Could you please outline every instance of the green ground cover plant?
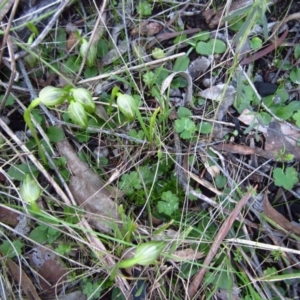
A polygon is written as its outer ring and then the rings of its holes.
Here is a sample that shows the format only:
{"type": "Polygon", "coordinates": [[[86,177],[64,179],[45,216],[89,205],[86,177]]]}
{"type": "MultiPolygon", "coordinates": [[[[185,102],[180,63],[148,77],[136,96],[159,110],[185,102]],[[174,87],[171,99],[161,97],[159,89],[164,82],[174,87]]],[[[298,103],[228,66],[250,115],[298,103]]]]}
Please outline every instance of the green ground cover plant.
{"type": "Polygon", "coordinates": [[[299,89],[300,73],[297,63],[300,56],[300,47],[296,38],[289,55],[284,43],[295,37],[293,31],[270,52],[244,65],[243,61],[258,55],[283,35],[278,27],[268,28],[270,18],[281,17],[267,1],[257,1],[236,10],[224,7],[215,25],[213,18],[218,15],[220,2],[212,1],[199,17],[197,5],[189,3],[141,1],[137,3],[112,1],[67,1],[51,9],[58,12],[52,23],[49,10],[40,16],[49,26],[25,20],[22,35],[15,22],[27,8],[21,0],[23,7],[15,16],[12,1],[6,0],[7,10],[0,3],[0,18],[5,24],[0,29],[2,47],[0,51],[0,162],[0,255],[2,262],[1,281],[13,280],[5,289],[6,299],[29,298],[19,277],[12,272],[12,264],[18,267],[22,278],[26,278],[30,292],[37,300],[77,291],[87,299],[138,299],[145,294],[150,299],[296,299],[299,277],[296,266],[300,231],[294,223],[299,219],[293,207],[299,201],[299,146],[300,108],[297,96],[291,94],[299,89]],[[269,87],[271,93],[260,93],[258,76],[266,76],[273,73],[269,87]],[[249,42],[249,52],[245,54],[243,46],[249,42]],[[279,216],[273,206],[279,211],[283,206],[285,212],[279,216]],[[206,24],[189,25],[200,20],[206,24]],[[9,125],[2,116],[12,120],[9,125]]]}

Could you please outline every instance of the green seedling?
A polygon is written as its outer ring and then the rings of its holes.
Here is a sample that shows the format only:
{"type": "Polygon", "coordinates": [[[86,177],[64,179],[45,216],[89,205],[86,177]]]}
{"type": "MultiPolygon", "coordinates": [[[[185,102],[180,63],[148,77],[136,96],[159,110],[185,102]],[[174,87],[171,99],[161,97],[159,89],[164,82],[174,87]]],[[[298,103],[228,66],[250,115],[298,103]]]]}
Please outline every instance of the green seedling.
{"type": "Polygon", "coordinates": [[[273,172],[273,177],[275,181],[275,185],[280,187],[284,187],[285,189],[290,190],[299,182],[298,175],[298,173],[295,168],[291,167],[287,167],[285,171],[281,168],[275,168],[273,172]]]}
{"type": "Polygon", "coordinates": [[[148,16],[152,14],[152,8],[151,4],[146,1],[143,1],[139,2],[136,9],[138,14],[142,16],[148,16]]]}
{"type": "Polygon", "coordinates": [[[152,57],[155,59],[161,59],[165,57],[166,55],[165,51],[162,49],[157,47],[153,49],[151,53],[152,57]]]}
{"type": "Polygon", "coordinates": [[[0,246],[0,251],[4,257],[13,258],[16,256],[20,255],[23,247],[24,245],[20,240],[16,240],[12,242],[5,240],[0,246]]]}
{"type": "Polygon", "coordinates": [[[161,196],[162,201],[159,201],[157,205],[158,211],[159,213],[163,213],[169,216],[171,216],[174,212],[178,210],[179,204],[179,198],[174,194],[170,191],[166,191],[168,192],[163,192],[161,196]]]}
{"type": "Polygon", "coordinates": [[[255,37],[250,40],[250,45],[251,49],[256,50],[260,49],[262,46],[262,41],[259,37],[255,37]]]}

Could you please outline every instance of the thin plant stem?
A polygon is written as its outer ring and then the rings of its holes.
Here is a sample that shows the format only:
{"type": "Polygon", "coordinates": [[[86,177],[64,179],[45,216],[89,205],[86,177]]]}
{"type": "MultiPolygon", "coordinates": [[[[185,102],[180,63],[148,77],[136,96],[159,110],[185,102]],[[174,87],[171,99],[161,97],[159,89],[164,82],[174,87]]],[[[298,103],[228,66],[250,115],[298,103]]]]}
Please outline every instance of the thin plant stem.
{"type": "Polygon", "coordinates": [[[47,164],[47,160],[42,148],[36,132],[32,122],[31,119],[30,113],[32,110],[33,109],[40,104],[40,100],[41,99],[37,98],[36,99],[32,101],[28,108],[25,110],[24,115],[24,119],[27,125],[30,130],[33,137],[38,147],[38,150],[41,157],[44,163],[47,164]]]}

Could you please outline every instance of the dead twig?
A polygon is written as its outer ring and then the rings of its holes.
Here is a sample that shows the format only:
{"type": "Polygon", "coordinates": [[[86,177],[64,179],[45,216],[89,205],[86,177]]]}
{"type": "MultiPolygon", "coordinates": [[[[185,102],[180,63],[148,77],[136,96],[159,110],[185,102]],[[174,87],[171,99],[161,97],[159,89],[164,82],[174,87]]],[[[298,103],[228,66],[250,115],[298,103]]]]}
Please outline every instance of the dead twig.
{"type": "MultiPolygon", "coordinates": [[[[7,43],[7,39],[9,35],[11,25],[13,21],[19,2],[19,0],[15,0],[15,1],[8,1],[4,8],[1,9],[4,9],[4,13],[8,7],[9,8],[12,4],[14,2],[14,6],[13,7],[7,24],[5,27],[4,34],[1,47],[0,54],[0,65],[2,60],[2,59],[5,47],[5,46],[7,43]]],[[[0,21],[2,20],[3,16],[0,15],[0,21]]]]}
{"type": "Polygon", "coordinates": [[[256,189],[255,187],[246,193],[243,197],[236,205],[236,206],[232,212],[222,225],[212,245],[209,252],[204,260],[203,267],[195,276],[189,287],[188,292],[189,297],[192,298],[194,297],[201,283],[204,276],[208,269],[207,268],[217,253],[217,251],[227,234],[241,210],[250,198],[252,194],[256,189]]]}
{"type": "MultiPolygon", "coordinates": [[[[15,77],[17,73],[16,68],[16,66],[14,58],[13,46],[12,44],[11,37],[9,36],[7,36],[7,45],[9,50],[9,54],[11,58],[11,67],[10,65],[11,71],[10,78],[6,90],[5,94],[0,104],[0,115],[2,111],[10,94],[15,77]]],[[[1,58],[0,56],[0,60],[1,62],[1,58]]]]}
{"type": "Polygon", "coordinates": [[[255,53],[251,56],[247,58],[242,60],[240,63],[240,65],[245,65],[250,63],[263,57],[274,50],[282,44],[287,35],[289,31],[287,29],[280,37],[280,38],[270,45],[262,50],[255,53]]]}

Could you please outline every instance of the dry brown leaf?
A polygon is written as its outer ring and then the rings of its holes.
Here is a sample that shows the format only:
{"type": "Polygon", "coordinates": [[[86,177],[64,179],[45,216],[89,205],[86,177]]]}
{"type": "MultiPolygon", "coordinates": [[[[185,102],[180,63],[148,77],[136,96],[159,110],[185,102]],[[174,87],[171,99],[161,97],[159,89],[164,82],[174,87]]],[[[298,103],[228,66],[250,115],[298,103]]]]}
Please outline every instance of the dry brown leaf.
{"type": "Polygon", "coordinates": [[[44,247],[38,246],[32,249],[29,255],[29,259],[30,265],[40,275],[39,279],[39,283],[42,288],[42,295],[53,296],[62,289],[63,282],[67,279],[67,275],[68,271],[59,257],[52,251],[50,246],[44,247]]]}
{"type": "Polygon", "coordinates": [[[273,153],[262,150],[264,149],[256,148],[252,148],[245,145],[241,145],[231,144],[222,143],[222,144],[213,145],[213,149],[214,148],[220,151],[224,151],[232,153],[240,154],[245,155],[251,155],[255,154],[263,157],[267,159],[274,159],[274,157],[273,153]]]}
{"type": "Polygon", "coordinates": [[[212,86],[198,93],[201,97],[208,99],[214,100],[220,102],[217,112],[216,118],[220,121],[222,120],[228,108],[233,104],[235,97],[236,90],[234,86],[232,86],[224,84],[217,84],[219,85],[212,86]]]}
{"type": "MultiPolygon", "coordinates": [[[[255,152],[257,154],[266,158],[276,159],[279,153],[284,150],[284,153],[294,154],[294,159],[300,160],[300,148],[297,144],[297,142],[300,138],[300,132],[290,127],[287,123],[274,121],[267,126],[257,125],[256,129],[263,133],[265,137],[265,151],[255,152]]],[[[245,109],[241,114],[238,119],[245,124],[248,125],[252,124],[254,122],[259,124],[254,114],[247,109],[245,109]]]]}
{"type": "Polygon", "coordinates": [[[220,300],[237,300],[242,299],[239,296],[239,289],[237,287],[233,287],[231,291],[230,291],[226,289],[218,289],[215,295],[216,295],[217,299],[220,300]]]}
{"type": "Polygon", "coordinates": [[[78,205],[84,208],[87,213],[91,213],[94,215],[87,215],[92,218],[88,221],[92,226],[100,231],[110,233],[112,228],[108,224],[112,222],[116,222],[119,218],[119,216],[116,203],[111,198],[112,194],[104,185],[97,174],[94,173],[86,164],[81,161],[72,147],[66,139],[56,144],[61,155],[66,157],[68,166],[70,170],[73,174],[70,179],[69,187],[78,205]]]}
{"type": "Polygon", "coordinates": [[[149,22],[146,20],[145,20],[138,26],[140,27],[132,29],[131,34],[131,35],[135,35],[152,36],[157,34],[163,29],[163,25],[157,22],[149,22]]]}
{"type": "Polygon", "coordinates": [[[76,32],[71,32],[68,37],[67,42],[67,50],[69,50],[73,48],[74,46],[78,41],[78,39],[75,33],[76,32]]]}
{"type": "Polygon", "coordinates": [[[17,226],[17,225],[19,222],[19,218],[20,214],[5,207],[1,206],[0,207],[0,220],[5,224],[9,225],[13,227],[17,226]]]}
{"type": "Polygon", "coordinates": [[[40,300],[40,298],[37,293],[35,287],[27,275],[23,270],[22,267],[18,266],[14,261],[8,258],[7,257],[4,261],[7,268],[8,268],[10,276],[14,279],[12,280],[17,284],[21,283],[20,284],[22,291],[25,295],[27,300],[40,300]]]}
{"type": "Polygon", "coordinates": [[[281,214],[274,209],[269,202],[267,195],[268,194],[265,194],[263,203],[264,207],[264,213],[265,215],[276,223],[285,230],[289,232],[291,232],[297,235],[298,236],[300,236],[300,227],[297,226],[292,224],[292,223],[281,214]]]}
{"type": "Polygon", "coordinates": [[[203,256],[204,258],[204,252],[200,252],[193,250],[195,249],[187,248],[187,249],[175,251],[172,255],[171,261],[172,260],[177,262],[190,260],[201,259],[203,256]]]}
{"type": "Polygon", "coordinates": [[[294,154],[294,159],[299,160],[300,158],[300,147],[296,145],[300,137],[300,133],[287,126],[286,124],[277,122],[271,122],[269,125],[267,134],[265,134],[266,141],[265,142],[265,151],[273,153],[275,158],[282,150],[287,154],[294,154]]]}
{"type": "Polygon", "coordinates": [[[56,297],[50,300],[86,300],[87,298],[82,291],[75,291],[70,293],[69,293],[62,296],[56,297]]]}

